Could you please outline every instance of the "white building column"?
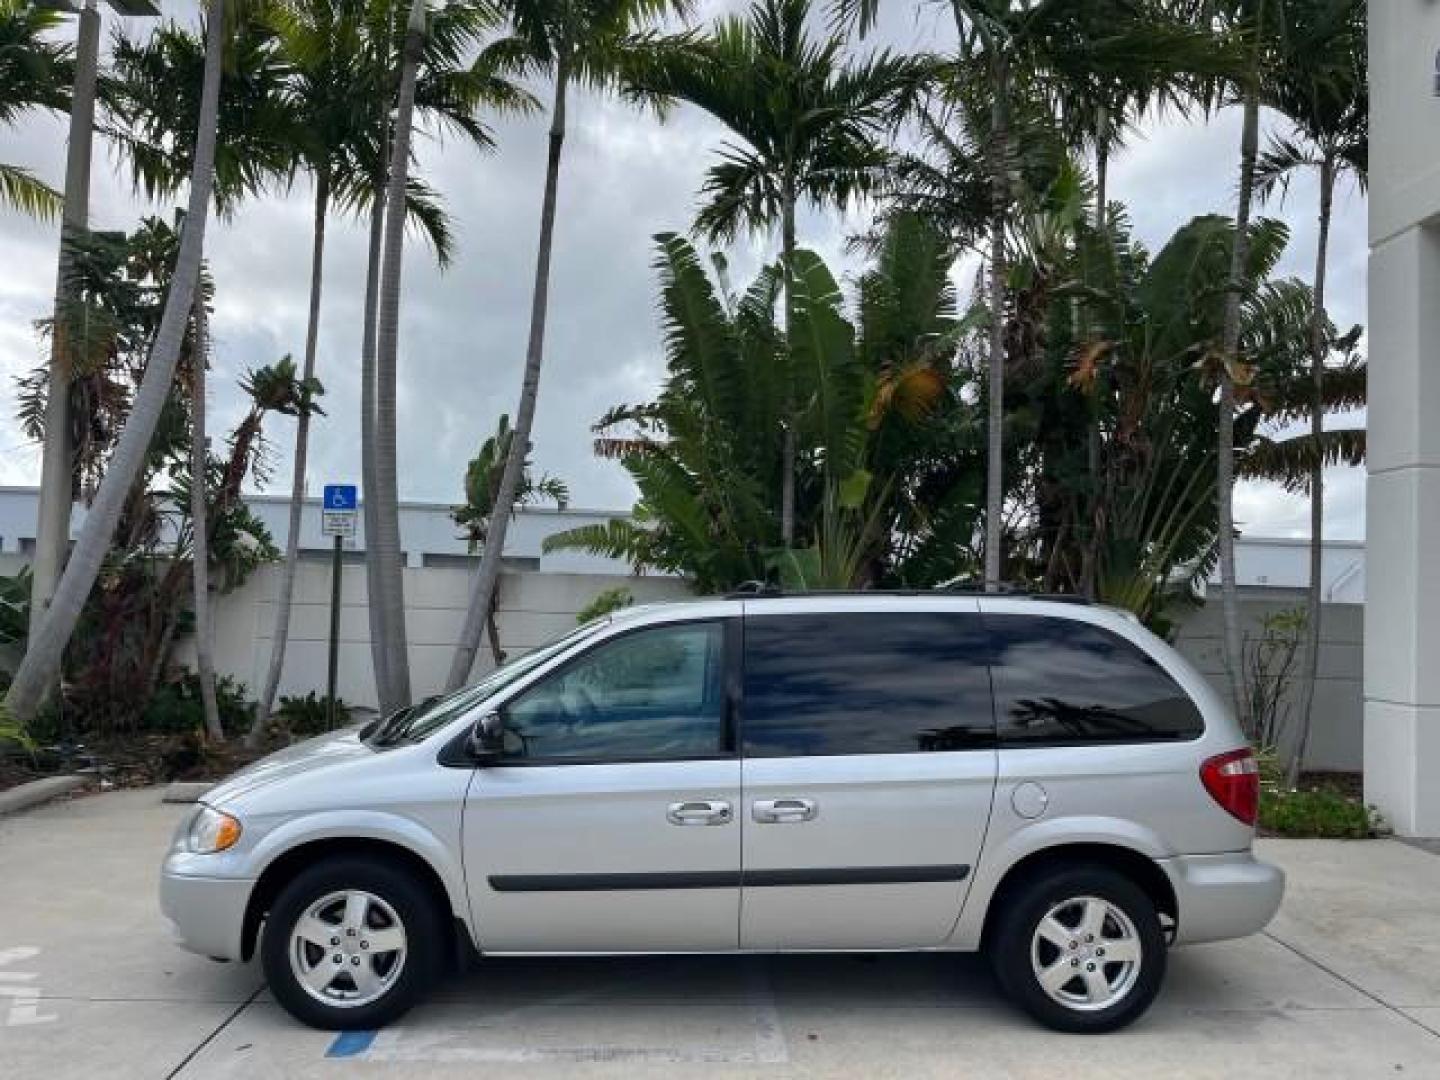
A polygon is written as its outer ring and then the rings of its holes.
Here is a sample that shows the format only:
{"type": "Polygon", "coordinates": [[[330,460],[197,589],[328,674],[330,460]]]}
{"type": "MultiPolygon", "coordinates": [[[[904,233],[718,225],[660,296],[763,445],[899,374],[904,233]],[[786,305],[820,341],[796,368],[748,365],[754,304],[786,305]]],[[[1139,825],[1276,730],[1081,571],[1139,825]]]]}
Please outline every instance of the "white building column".
{"type": "Polygon", "coordinates": [[[1440,65],[1440,5],[1414,0],[1370,4],[1371,164],[1368,350],[1369,364],[1366,611],[1365,616],[1365,796],[1402,835],[1440,836],[1440,65]]]}

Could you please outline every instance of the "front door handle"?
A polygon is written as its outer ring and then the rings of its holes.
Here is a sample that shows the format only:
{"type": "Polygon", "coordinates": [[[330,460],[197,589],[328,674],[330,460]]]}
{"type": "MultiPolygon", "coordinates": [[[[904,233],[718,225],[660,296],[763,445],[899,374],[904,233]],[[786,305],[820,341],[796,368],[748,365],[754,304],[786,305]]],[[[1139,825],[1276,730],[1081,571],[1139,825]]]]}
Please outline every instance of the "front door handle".
{"type": "Polygon", "coordinates": [[[818,806],[814,800],[806,798],[781,798],[772,800],[759,800],[753,803],[752,810],[753,819],[758,823],[799,823],[813,820],[818,814],[818,806]]]}
{"type": "Polygon", "coordinates": [[[732,816],[732,808],[728,802],[718,801],[689,801],[671,803],[667,809],[666,818],[671,824],[682,826],[699,826],[722,825],[728,823],[732,816]]]}

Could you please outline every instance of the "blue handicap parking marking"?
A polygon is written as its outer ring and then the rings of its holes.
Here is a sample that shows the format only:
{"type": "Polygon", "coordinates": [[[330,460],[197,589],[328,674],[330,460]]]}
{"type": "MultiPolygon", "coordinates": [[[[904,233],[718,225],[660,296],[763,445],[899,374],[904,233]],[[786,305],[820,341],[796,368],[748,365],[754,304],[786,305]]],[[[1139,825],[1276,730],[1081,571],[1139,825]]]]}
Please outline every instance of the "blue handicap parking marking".
{"type": "Polygon", "coordinates": [[[368,1050],[376,1037],[377,1032],[373,1030],[366,1031],[343,1031],[338,1034],[325,1054],[327,1058],[344,1058],[358,1055],[368,1050]]]}
{"type": "Polygon", "coordinates": [[[358,504],[357,489],[356,485],[338,485],[325,485],[323,493],[323,506],[325,510],[336,511],[355,510],[358,504]]]}

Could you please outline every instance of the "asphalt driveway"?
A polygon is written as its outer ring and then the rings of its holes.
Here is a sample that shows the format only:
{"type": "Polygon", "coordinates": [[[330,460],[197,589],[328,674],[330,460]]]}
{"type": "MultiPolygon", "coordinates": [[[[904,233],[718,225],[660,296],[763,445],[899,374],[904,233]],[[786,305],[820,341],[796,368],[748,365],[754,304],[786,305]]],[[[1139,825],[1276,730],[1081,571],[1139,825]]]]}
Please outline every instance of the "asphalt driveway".
{"type": "Polygon", "coordinates": [[[301,1028],[272,1004],[256,966],[221,965],[181,952],[169,943],[154,899],[157,863],[183,808],[161,804],[157,790],[88,796],[0,819],[0,1078],[137,1077],[531,1076],[1002,1077],[1440,1077],[1440,855],[1398,842],[1267,842],[1262,849],[1291,875],[1286,904],[1267,933],[1248,940],[1174,952],[1167,987],[1148,1017],[1126,1032],[1100,1037],[1061,1036],[1037,1028],[1001,1001],[983,964],[974,958],[939,955],[487,961],[477,973],[451,982],[401,1024],[380,1033],[328,1034],[301,1028]]]}

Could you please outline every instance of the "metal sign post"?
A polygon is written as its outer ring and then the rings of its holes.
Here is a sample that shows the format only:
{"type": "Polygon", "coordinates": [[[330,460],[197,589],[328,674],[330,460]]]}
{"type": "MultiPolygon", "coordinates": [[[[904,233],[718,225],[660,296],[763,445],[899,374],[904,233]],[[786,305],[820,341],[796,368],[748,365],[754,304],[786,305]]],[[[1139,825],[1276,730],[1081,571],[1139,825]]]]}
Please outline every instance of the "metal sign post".
{"type": "Polygon", "coordinates": [[[336,704],[340,608],[342,585],[342,541],[355,535],[358,500],[356,487],[352,485],[325,485],[323,496],[321,531],[325,535],[333,537],[332,569],[326,709],[327,713],[327,729],[333,730],[336,720],[336,704]]]}

